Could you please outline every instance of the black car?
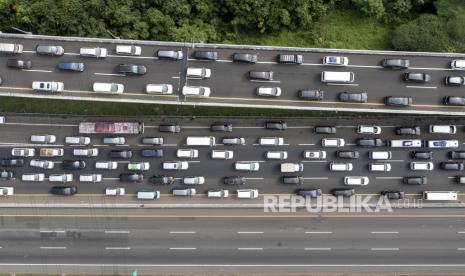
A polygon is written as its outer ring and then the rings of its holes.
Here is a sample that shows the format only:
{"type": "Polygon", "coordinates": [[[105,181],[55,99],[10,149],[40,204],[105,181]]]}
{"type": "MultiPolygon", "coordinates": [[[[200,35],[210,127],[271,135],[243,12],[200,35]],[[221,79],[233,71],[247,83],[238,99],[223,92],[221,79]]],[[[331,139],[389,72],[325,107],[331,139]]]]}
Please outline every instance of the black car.
{"type": "Polygon", "coordinates": [[[314,128],[314,132],[318,134],[335,134],[336,132],[336,127],[330,126],[317,126],[314,128]]]}
{"type": "Polygon", "coordinates": [[[232,132],[232,124],[226,123],[222,123],[216,122],[218,123],[215,123],[210,126],[210,130],[214,132],[232,132]]]}
{"type": "Polygon", "coordinates": [[[148,181],[154,184],[167,185],[168,185],[172,184],[174,181],[174,177],[170,176],[162,175],[158,175],[151,177],[148,181]]]}
{"type": "Polygon", "coordinates": [[[181,127],[179,125],[169,124],[162,124],[164,125],[159,125],[159,131],[161,132],[178,133],[181,131],[181,127]]]}
{"type": "Polygon", "coordinates": [[[277,130],[286,130],[287,128],[287,123],[283,121],[269,121],[265,123],[265,127],[266,129],[277,130]]]}
{"type": "Polygon", "coordinates": [[[300,185],[304,183],[304,178],[301,176],[283,176],[282,179],[283,184],[289,184],[300,185]]]}
{"type": "Polygon", "coordinates": [[[389,199],[403,199],[405,195],[405,193],[401,191],[383,191],[382,190],[381,195],[387,197],[389,199]]]}
{"type": "Polygon", "coordinates": [[[364,147],[381,147],[385,146],[385,142],[381,139],[375,138],[359,138],[357,141],[357,145],[364,147]]]}
{"type": "Polygon", "coordinates": [[[0,180],[15,180],[13,171],[10,171],[4,170],[0,172],[0,180]]]}
{"type": "Polygon", "coordinates": [[[309,100],[323,100],[324,98],[324,91],[317,89],[313,89],[315,90],[300,90],[298,94],[298,97],[302,99],[309,100]]]}
{"type": "Polygon", "coordinates": [[[451,151],[450,153],[449,151],[450,158],[453,159],[465,159],[465,151],[451,151]]]}
{"type": "Polygon", "coordinates": [[[0,166],[5,167],[23,167],[24,165],[24,159],[3,159],[1,160],[0,161],[0,166]]]}
{"type": "Polygon", "coordinates": [[[403,177],[403,182],[404,184],[413,185],[422,185],[427,184],[427,177],[423,176],[409,176],[407,177],[403,177]]]}
{"type": "Polygon", "coordinates": [[[142,75],[146,74],[147,70],[147,69],[144,65],[132,64],[120,64],[116,67],[116,71],[121,74],[130,75],[142,75]]]}
{"type": "Polygon", "coordinates": [[[440,168],[444,170],[449,170],[462,171],[464,168],[464,164],[460,162],[441,162],[440,164],[440,168]]]}
{"type": "Polygon", "coordinates": [[[402,135],[400,136],[407,135],[420,135],[421,133],[420,127],[418,126],[414,126],[412,127],[398,127],[395,129],[396,135],[402,135]]]}
{"type": "Polygon", "coordinates": [[[75,186],[53,186],[51,189],[51,193],[57,195],[69,196],[73,195],[77,193],[77,187],[75,186]]]}
{"type": "Polygon", "coordinates": [[[224,177],[224,184],[232,186],[241,185],[245,184],[246,180],[245,177],[239,176],[230,176],[228,177],[224,177]]]}
{"type": "Polygon", "coordinates": [[[360,153],[358,151],[342,150],[341,151],[337,151],[336,154],[337,158],[346,159],[358,159],[360,157],[360,153]]]}
{"type": "Polygon", "coordinates": [[[431,77],[429,74],[423,73],[419,73],[405,72],[403,75],[403,79],[410,82],[425,83],[431,81],[431,77]]]}
{"type": "Polygon", "coordinates": [[[141,151],[141,155],[144,157],[163,157],[163,149],[142,149],[141,151]]]}
{"type": "Polygon", "coordinates": [[[233,56],[233,61],[238,62],[255,63],[257,62],[257,54],[253,53],[235,53],[233,56]]]}
{"type": "Polygon", "coordinates": [[[213,61],[218,59],[218,52],[212,51],[195,51],[193,55],[193,58],[197,59],[206,60],[211,60],[213,61]]]}
{"type": "Polygon", "coordinates": [[[12,59],[8,59],[7,62],[7,66],[11,68],[24,69],[31,69],[32,65],[32,62],[29,60],[12,59]]]}
{"type": "Polygon", "coordinates": [[[428,160],[433,158],[433,152],[431,151],[413,151],[411,154],[412,158],[415,159],[428,159],[428,160]]]}
{"type": "Polygon", "coordinates": [[[350,197],[356,194],[354,189],[333,189],[332,191],[331,189],[331,194],[334,196],[350,197]]]}
{"type": "Polygon", "coordinates": [[[461,106],[465,106],[465,97],[453,96],[448,96],[444,97],[444,104],[449,105],[461,106]]]}
{"type": "Polygon", "coordinates": [[[384,68],[395,69],[395,70],[406,69],[409,67],[410,63],[410,61],[406,59],[384,59],[381,64],[384,68]]]}
{"type": "Polygon", "coordinates": [[[134,153],[130,150],[114,150],[110,151],[109,155],[111,158],[115,158],[128,159],[132,158],[133,154],[134,153]]]}
{"type": "Polygon", "coordinates": [[[125,182],[142,182],[143,180],[143,176],[142,174],[132,173],[122,173],[124,174],[120,174],[119,179],[120,177],[120,181],[125,182]]]}
{"type": "Polygon", "coordinates": [[[273,71],[249,71],[249,79],[254,80],[269,80],[269,81],[273,80],[273,75],[274,75],[273,71]]]}
{"type": "Polygon", "coordinates": [[[413,102],[413,98],[408,96],[388,96],[387,98],[386,96],[384,102],[386,106],[391,106],[406,107],[410,106],[413,102]]]}
{"type": "Polygon", "coordinates": [[[296,194],[300,196],[307,197],[315,198],[322,195],[322,193],[321,189],[317,188],[313,189],[301,189],[297,190],[296,194]]]}
{"type": "Polygon", "coordinates": [[[463,86],[465,83],[465,77],[461,76],[446,76],[444,82],[445,80],[445,84],[449,86],[463,86]]]}
{"type": "Polygon", "coordinates": [[[343,92],[341,92],[338,97],[340,102],[347,102],[366,103],[367,101],[367,93],[363,92],[359,93],[343,92]]]}
{"type": "Polygon", "coordinates": [[[80,170],[85,168],[86,166],[86,165],[85,161],[81,160],[64,160],[62,164],[63,169],[70,170],[80,170]]]}

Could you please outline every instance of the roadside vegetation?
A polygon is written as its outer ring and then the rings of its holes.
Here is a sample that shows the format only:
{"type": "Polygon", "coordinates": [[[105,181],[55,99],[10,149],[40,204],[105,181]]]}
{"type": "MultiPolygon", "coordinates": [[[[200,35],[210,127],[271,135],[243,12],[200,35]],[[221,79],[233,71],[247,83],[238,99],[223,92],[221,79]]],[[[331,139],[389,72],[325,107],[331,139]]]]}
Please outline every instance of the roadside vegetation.
{"type": "MultiPolygon", "coordinates": [[[[286,46],[355,49],[458,52],[465,52],[465,2],[460,0],[258,0],[56,0],[0,0],[0,30],[8,32],[12,26],[37,34],[90,37],[109,37],[108,31],[124,39],[180,41],[215,43],[250,44],[286,46]]],[[[44,112],[67,113],[71,110],[77,114],[121,114],[122,110],[129,110],[134,114],[177,114],[182,110],[186,114],[241,113],[250,114],[255,112],[236,109],[194,108],[187,107],[179,108],[168,106],[129,104],[124,109],[118,104],[92,103],[91,107],[81,103],[61,105],[57,100],[44,101],[28,99],[2,99],[0,101],[0,111],[44,112]]],[[[298,111],[285,111],[290,114],[298,111]]]]}

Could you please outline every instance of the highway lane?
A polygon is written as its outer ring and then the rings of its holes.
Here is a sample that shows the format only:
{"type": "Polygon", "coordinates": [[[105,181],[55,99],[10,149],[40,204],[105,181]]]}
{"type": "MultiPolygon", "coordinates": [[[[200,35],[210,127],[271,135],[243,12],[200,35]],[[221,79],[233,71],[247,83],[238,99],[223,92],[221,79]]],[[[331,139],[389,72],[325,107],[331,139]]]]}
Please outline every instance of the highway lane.
{"type": "Polygon", "coordinates": [[[73,217],[47,214],[38,210],[26,216],[2,213],[2,228],[0,232],[0,269],[5,270],[4,264],[13,264],[24,268],[33,263],[44,268],[53,264],[53,269],[61,268],[63,264],[78,266],[106,265],[116,270],[128,267],[134,269],[154,269],[158,265],[163,265],[175,272],[185,266],[206,271],[216,265],[237,266],[252,269],[258,265],[264,272],[273,271],[273,266],[302,271],[312,265],[316,271],[331,268],[340,272],[353,272],[364,266],[380,272],[402,272],[408,269],[418,272],[420,267],[432,267],[441,271],[446,266],[456,272],[461,271],[463,265],[465,223],[462,215],[442,211],[436,214],[434,209],[416,211],[403,217],[401,212],[388,217],[374,214],[368,215],[341,214],[336,216],[300,213],[303,217],[296,217],[292,214],[277,216],[256,215],[252,210],[233,211],[228,214],[219,213],[214,210],[203,210],[204,216],[197,216],[190,210],[171,210],[171,215],[166,216],[167,210],[152,211],[145,217],[140,217],[136,213],[120,214],[116,211],[105,211],[103,217],[98,215],[99,211],[72,211],[73,217]]]}
{"type": "MultiPolygon", "coordinates": [[[[376,149],[362,148],[355,145],[357,137],[371,136],[356,134],[355,127],[359,124],[378,124],[382,126],[382,134],[377,136],[383,139],[400,139],[394,133],[394,126],[405,125],[421,125],[423,134],[420,139],[459,139],[461,149],[465,148],[463,137],[465,121],[461,119],[443,118],[430,119],[399,117],[400,118],[355,119],[339,119],[335,118],[317,119],[286,119],[290,128],[282,132],[263,129],[264,119],[252,120],[241,118],[227,120],[233,124],[233,133],[211,133],[208,126],[218,119],[198,118],[179,118],[145,119],[146,129],[144,135],[126,136],[128,144],[121,146],[102,146],[102,138],[106,135],[92,135],[91,145],[99,149],[99,157],[79,158],[72,156],[72,149],[77,147],[65,145],[65,157],[49,159],[58,162],[53,170],[44,170],[27,166],[13,169],[18,180],[5,182],[3,186],[14,185],[17,194],[46,194],[50,186],[57,185],[49,182],[37,183],[23,182],[19,180],[23,173],[42,172],[48,175],[54,173],[63,173],[60,162],[72,159],[84,159],[88,166],[80,172],[66,171],[74,174],[75,182],[82,194],[101,194],[105,187],[112,186],[125,187],[127,193],[132,194],[143,188],[155,188],[146,180],[151,176],[159,174],[173,175],[176,179],[175,184],[168,186],[156,186],[164,194],[169,194],[172,187],[186,187],[180,182],[183,176],[204,176],[207,182],[197,189],[200,195],[211,189],[229,189],[233,192],[237,187],[228,187],[222,184],[224,176],[238,175],[247,177],[247,183],[240,188],[256,188],[263,194],[291,194],[298,188],[320,187],[324,193],[329,193],[332,188],[344,188],[343,177],[348,175],[369,176],[370,185],[356,188],[357,193],[366,194],[378,193],[383,190],[401,190],[409,193],[416,194],[424,190],[451,190],[464,191],[464,187],[456,184],[454,177],[464,172],[445,171],[438,168],[440,162],[447,160],[450,149],[433,149],[435,170],[426,172],[412,172],[407,168],[412,160],[408,149],[379,148],[375,150],[389,150],[394,153],[391,161],[381,161],[391,163],[392,172],[378,173],[369,172],[367,166],[371,162],[368,158],[368,152],[376,149]],[[247,145],[226,147],[219,144],[212,147],[185,147],[186,136],[216,136],[218,143],[222,137],[245,137],[247,145]],[[305,182],[301,187],[281,184],[282,173],[278,170],[281,162],[304,162],[304,172],[293,174],[305,176],[305,182]],[[187,160],[190,168],[186,171],[169,171],[160,169],[163,161],[182,160],[176,157],[177,148],[195,148],[199,150],[199,159],[187,160]],[[126,164],[130,162],[149,161],[152,169],[143,173],[145,178],[144,183],[121,183],[118,178],[120,173],[129,172],[126,164]],[[108,151],[115,150],[132,149],[136,156],[129,160],[119,160],[118,170],[112,171],[94,170],[95,161],[109,160],[108,151]],[[139,144],[142,137],[156,137],[161,136],[165,138],[164,153],[164,158],[142,158],[139,152],[142,148],[153,148],[139,144]],[[456,135],[444,135],[428,134],[427,129],[429,124],[455,124],[459,128],[456,135]],[[234,161],[259,161],[261,169],[257,172],[240,172],[234,170],[234,161]],[[286,145],[279,147],[265,147],[256,145],[259,137],[276,136],[283,137],[286,145]],[[424,175],[428,177],[428,183],[425,187],[402,185],[402,176],[424,175]],[[321,139],[327,137],[344,137],[348,146],[341,148],[321,148],[321,139]],[[302,150],[327,150],[327,159],[310,162],[302,158],[302,150]],[[212,149],[229,149],[234,151],[235,156],[234,160],[211,160],[210,155],[212,149]],[[342,149],[359,150],[362,157],[357,160],[338,160],[335,155],[336,151],[342,149]],[[78,183],[78,175],[86,173],[101,173],[104,179],[100,184],[78,183]],[[329,162],[351,162],[354,166],[353,172],[329,172],[329,162]],[[182,126],[181,134],[158,133],[157,126],[165,123],[176,123],[182,126]],[[264,154],[270,150],[283,150],[288,152],[289,157],[286,161],[266,160],[264,154]],[[312,128],[317,125],[329,125],[338,126],[336,135],[313,134],[312,128]]],[[[29,137],[33,134],[57,134],[57,144],[53,147],[62,147],[65,136],[78,135],[77,124],[85,118],[73,117],[68,118],[46,117],[33,118],[8,116],[6,124],[1,126],[0,155],[3,158],[11,157],[10,148],[24,146],[38,149],[42,146],[30,144],[29,137]]],[[[27,165],[32,158],[26,158],[27,165]]]]}
{"type": "MultiPolygon", "coordinates": [[[[26,50],[22,58],[33,59],[34,69],[40,71],[21,72],[21,78],[17,78],[19,71],[4,67],[0,69],[0,74],[5,80],[0,92],[13,92],[28,95],[36,94],[29,89],[33,80],[55,80],[64,82],[66,91],[58,97],[74,96],[85,97],[101,97],[111,100],[138,100],[159,101],[175,104],[183,103],[216,105],[217,104],[271,106],[275,107],[282,105],[303,108],[342,108],[358,111],[379,109],[388,111],[399,110],[445,111],[464,112],[463,107],[452,107],[442,105],[443,96],[461,96],[463,89],[455,87],[446,87],[443,82],[444,76],[461,74],[450,70],[447,64],[455,57],[427,57],[419,56],[409,57],[412,65],[411,71],[419,72],[424,71],[432,75],[432,83],[421,85],[403,82],[401,78],[402,71],[393,71],[380,68],[379,62],[386,56],[380,55],[344,54],[351,60],[348,67],[330,67],[321,65],[321,58],[328,53],[303,52],[305,63],[301,65],[285,65],[276,63],[276,57],[281,51],[263,50],[259,52],[259,62],[255,65],[232,63],[232,54],[236,52],[257,52],[256,50],[216,49],[219,53],[219,60],[215,62],[194,60],[187,56],[183,62],[158,60],[153,54],[159,49],[181,49],[190,55],[196,50],[204,49],[204,46],[194,48],[142,45],[142,55],[138,57],[117,56],[113,52],[114,45],[110,43],[81,42],[59,42],[47,40],[34,40],[23,38],[1,38],[5,42],[15,42],[24,44],[26,50]],[[187,79],[187,85],[210,86],[213,92],[210,98],[186,98],[176,93],[172,95],[149,95],[144,92],[145,83],[170,83],[178,91],[180,83],[184,83],[184,79],[180,79],[185,66],[194,67],[206,67],[212,69],[212,78],[205,80],[187,79]],[[326,85],[320,82],[320,72],[325,71],[350,71],[356,74],[355,85],[326,85]],[[125,83],[126,91],[123,95],[97,95],[90,91],[92,84],[97,81],[125,83]],[[147,65],[148,74],[139,77],[115,75],[114,68],[119,63],[135,63],[147,65]],[[66,54],[62,57],[54,57],[50,58],[38,56],[34,53],[35,45],[39,43],[64,45],[66,54]],[[350,104],[337,102],[337,95],[344,91],[356,92],[361,91],[368,92],[369,104],[350,104]],[[384,96],[402,96],[407,95],[414,97],[414,107],[403,109],[385,107],[383,103],[384,96]],[[109,48],[110,57],[103,59],[84,58],[77,55],[79,48],[84,46],[99,46],[109,48]],[[57,62],[71,60],[85,62],[88,66],[84,73],[59,72],[56,68],[57,62]],[[296,93],[302,89],[317,89],[323,89],[326,93],[325,101],[312,102],[299,100],[296,93]],[[257,97],[254,92],[257,86],[280,86],[283,90],[283,96],[274,99],[257,97]],[[275,82],[251,82],[246,75],[251,70],[272,70],[275,74],[275,82]]],[[[0,59],[6,62],[7,56],[1,56],[0,59]]]]}

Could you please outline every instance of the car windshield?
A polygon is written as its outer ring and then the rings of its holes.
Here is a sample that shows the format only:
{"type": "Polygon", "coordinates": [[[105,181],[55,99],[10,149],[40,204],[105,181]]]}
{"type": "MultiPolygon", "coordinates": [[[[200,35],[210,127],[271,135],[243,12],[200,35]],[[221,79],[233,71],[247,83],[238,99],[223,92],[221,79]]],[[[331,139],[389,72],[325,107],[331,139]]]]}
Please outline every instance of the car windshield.
{"type": "Polygon", "coordinates": [[[338,58],[333,56],[331,56],[328,58],[329,62],[333,63],[337,63],[338,62],[338,58]]]}
{"type": "Polygon", "coordinates": [[[433,142],[433,145],[436,146],[442,147],[446,146],[446,142],[444,141],[437,141],[433,142]]]}

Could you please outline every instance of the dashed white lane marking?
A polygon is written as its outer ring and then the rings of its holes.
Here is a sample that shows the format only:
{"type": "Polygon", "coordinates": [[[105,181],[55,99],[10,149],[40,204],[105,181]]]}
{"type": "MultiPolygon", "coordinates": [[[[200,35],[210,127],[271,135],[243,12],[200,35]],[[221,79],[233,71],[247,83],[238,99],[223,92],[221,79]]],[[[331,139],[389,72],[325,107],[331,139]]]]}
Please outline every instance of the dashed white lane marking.
{"type": "Polygon", "coordinates": [[[180,79],[180,77],[178,76],[173,76],[170,78],[175,79],[180,79]]]}
{"type": "Polygon", "coordinates": [[[315,146],[315,144],[297,144],[300,146],[315,146]]]}
{"type": "Polygon", "coordinates": [[[260,231],[238,231],[237,234],[264,234],[264,232],[260,231]]]}
{"type": "Polygon", "coordinates": [[[198,248],[189,248],[185,247],[187,248],[169,248],[169,250],[195,250],[198,248]]]}
{"type": "Polygon", "coordinates": [[[326,177],[303,177],[303,179],[314,180],[326,180],[330,178],[326,177]]]}
{"type": "Polygon", "coordinates": [[[398,248],[371,248],[371,251],[397,251],[400,249],[398,248]]]}
{"type": "Polygon", "coordinates": [[[103,178],[103,180],[118,180],[121,178],[103,178]]]}
{"type": "Polygon", "coordinates": [[[458,251],[465,251],[465,248],[457,248],[458,251]]]}
{"type": "Polygon", "coordinates": [[[304,248],[305,251],[329,251],[332,249],[330,248],[304,248]]]}
{"type": "Polygon", "coordinates": [[[105,250],[129,250],[132,248],[128,247],[105,247],[105,250]]]}
{"type": "Polygon", "coordinates": [[[356,144],[347,143],[346,146],[355,146],[356,144]]]}
{"type": "Polygon", "coordinates": [[[196,234],[196,232],[194,231],[170,231],[169,234],[196,234]]]}
{"type": "Polygon", "coordinates": [[[64,233],[67,231],[61,230],[41,230],[40,233],[64,233]]]}
{"type": "Polygon", "coordinates": [[[261,177],[245,177],[246,180],[262,180],[265,178],[261,177]]]}
{"type": "Polygon", "coordinates": [[[327,83],[327,85],[336,86],[359,86],[359,84],[355,84],[349,83],[351,84],[339,83],[327,83]]]}
{"type": "Polygon", "coordinates": [[[279,83],[282,81],[276,80],[270,80],[268,81],[264,80],[249,80],[252,82],[267,83],[279,83]]]}
{"type": "Polygon", "coordinates": [[[307,163],[316,163],[320,162],[320,163],[324,162],[324,163],[329,161],[327,160],[303,160],[300,162],[307,163]]]}
{"type": "Polygon", "coordinates": [[[96,75],[112,76],[120,76],[124,77],[126,75],[122,74],[108,73],[93,73],[96,75]]]}
{"type": "Polygon", "coordinates": [[[66,52],[65,51],[64,55],[73,56],[77,56],[81,55],[78,53],[72,53],[68,52],[70,53],[66,52]]]}
{"type": "Polygon", "coordinates": [[[41,246],[40,249],[45,250],[64,250],[68,248],[64,246],[58,247],[53,247],[41,246]]]}
{"type": "Polygon", "coordinates": [[[123,230],[105,230],[104,233],[107,234],[129,234],[130,232],[131,231],[123,230]]]}
{"type": "Polygon", "coordinates": [[[377,179],[401,179],[404,177],[374,177],[377,179]]]}
{"type": "Polygon", "coordinates": [[[22,69],[22,71],[31,72],[41,72],[48,73],[52,73],[52,71],[50,70],[39,70],[35,69],[37,70],[29,69],[22,69]]]}
{"type": "Polygon", "coordinates": [[[395,231],[374,231],[369,233],[373,234],[399,234],[399,232],[395,231]]]}
{"type": "Polygon", "coordinates": [[[305,234],[331,234],[334,232],[328,231],[309,231],[305,232],[305,234]]]}
{"type": "Polygon", "coordinates": [[[437,87],[435,86],[412,86],[408,85],[407,87],[406,85],[406,88],[410,88],[425,89],[437,89],[437,87]]]}
{"type": "Polygon", "coordinates": [[[255,248],[236,248],[239,250],[244,250],[255,251],[259,251],[264,249],[262,248],[257,248],[259,247],[255,248]]]}
{"type": "Polygon", "coordinates": [[[107,55],[107,57],[124,58],[142,59],[154,59],[158,60],[159,59],[158,57],[150,56],[134,56],[118,55],[107,55]]]}
{"type": "Polygon", "coordinates": [[[458,234],[465,234],[465,231],[460,231],[458,232],[456,233],[458,234]]]}

